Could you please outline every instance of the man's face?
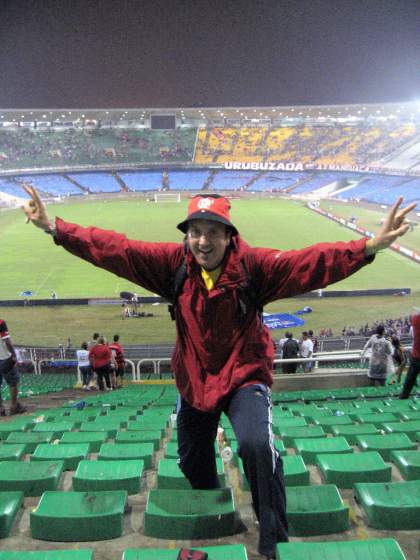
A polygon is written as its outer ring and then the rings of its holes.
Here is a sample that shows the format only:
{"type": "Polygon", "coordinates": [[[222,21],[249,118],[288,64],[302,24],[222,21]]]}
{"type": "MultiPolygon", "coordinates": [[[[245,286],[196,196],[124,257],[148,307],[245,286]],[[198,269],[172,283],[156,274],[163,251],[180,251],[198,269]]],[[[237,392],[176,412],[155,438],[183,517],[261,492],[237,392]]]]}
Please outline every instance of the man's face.
{"type": "Polygon", "coordinates": [[[222,262],[226,249],[230,243],[231,235],[227,228],[221,223],[208,220],[198,220],[191,220],[188,225],[187,236],[188,245],[198,264],[207,270],[212,270],[218,267],[222,262]]]}

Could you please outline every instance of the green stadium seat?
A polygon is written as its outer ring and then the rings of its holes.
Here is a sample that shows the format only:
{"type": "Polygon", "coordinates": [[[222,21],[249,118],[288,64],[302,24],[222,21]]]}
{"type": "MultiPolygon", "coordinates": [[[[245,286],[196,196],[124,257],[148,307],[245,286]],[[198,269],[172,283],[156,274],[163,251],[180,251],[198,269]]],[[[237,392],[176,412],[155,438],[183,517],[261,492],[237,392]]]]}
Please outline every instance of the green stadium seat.
{"type": "Polygon", "coordinates": [[[21,461],[2,461],[0,472],[0,491],[22,491],[25,496],[40,496],[44,491],[56,489],[60,480],[64,465],[63,461],[48,461],[36,463],[29,463],[21,461]]]}
{"type": "Polygon", "coordinates": [[[60,444],[69,444],[69,445],[85,443],[89,445],[89,453],[98,453],[102,444],[108,439],[108,435],[104,430],[99,432],[65,432],[60,440],[60,444]]]}
{"type": "Polygon", "coordinates": [[[138,443],[153,443],[155,452],[159,449],[161,440],[160,432],[155,430],[153,431],[120,431],[116,433],[115,440],[115,444],[138,443]]]}
{"type": "Polygon", "coordinates": [[[80,427],[80,432],[94,432],[101,431],[106,433],[108,438],[115,438],[117,432],[121,427],[121,423],[118,419],[117,421],[106,419],[106,417],[100,417],[100,418],[90,422],[83,422],[80,427]]]}
{"type": "Polygon", "coordinates": [[[336,486],[327,484],[327,485],[302,486],[286,487],[287,509],[287,514],[289,525],[289,534],[292,536],[310,536],[331,534],[346,531],[349,527],[349,508],[344,504],[336,486]]]}
{"type": "Polygon", "coordinates": [[[295,439],[293,445],[306,464],[315,464],[317,456],[324,453],[332,454],[336,453],[345,454],[353,453],[353,449],[344,437],[332,437],[328,438],[299,438],[295,439]]]}
{"type": "Polygon", "coordinates": [[[282,457],[287,455],[287,451],[282,440],[275,439],[274,442],[274,446],[275,448],[282,457]]]}
{"type": "Polygon", "coordinates": [[[144,463],[140,460],[102,461],[93,461],[81,460],[72,479],[73,490],[81,492],[91,492],[111,490],[125,490],[129,495],[139,493],[141,489],[141,478],[143,474],[144,463]]]}
{"type": "Polygon", "coordinates": [[[153,443],[127,443],[124,445],[119,445],[111,443],[103,443],[99,451],[98,460],[114,461],[129,460],[142,460],[145,469],[151,468],[153,463],[154,450],[153,443]]]}
{"type": "Polygon", "coordinates": [[[376,481],[385,482],[391,481],[392,473],[392,466],[386,465],[380,454],[375,451],[368,451],[363,453],[354,453],[350,455],[330,454],[321,454],[317,456],[316,463],[321,472],[324,479],[327,483],[336,485],[340,488],[351,488],[357,482],[372,482],[376,481]]]}
{"type": "MultiPolygon", "coordinates": [[[[191,489],[191,486],[180,469],[177,459],[161,459],[159,462],[157,472],[157,487],[160,489],[173,489],[186,490],[191,489]]],[[[221,487],[225,487],[226,479],[223,461],[220,458],[216,460],[216,465],[219,482],[221,487]]]]}
{"type": "Polygon", "coordinates": [[[414,480],[420,480],[420,450],[412,450],[408,451],[391,451],[391,461],[395,463],[398,468],[404,479],[409,481],[414,480]]]}
{"type": "Polygon", "coordinates": [[[178,444],[174,442],[168,442],[165,446],[164,456],[168,459],[175,459],[179,457],[178,452],[178,444]]]}
{"type": "Polygon", "coordinates": [[[310,472],[306,467],[304,461],[302,457],[298,455],[291,455],[282,457],[283,465],[284,476],[285,486],[301,486],[308,485],[310,481],[310,472]]]}
{"type": "Polygon", "coordinates": [[[76,424],[73,422],[69,422],[64,421],[60,422],[44,422],[35,424],[34,429],[33,427],[32,433],[42,433],[46,432],[53,433],[53,439],[57,439],[61,438],[64,432],[69,432],[75,430],[76,424]]]}
{"type": "Polygon", "coordinates": [[[134,421],[129,421],[127,427],[127,431],[136,431],[159,432],[162,439],[165,436],[166,428],[157,422],[156,423],[150,422],[145,422],[141,420],[134,421]]]}
{"type": "Polygon", "coordinates": [[[383,422],[394,422],[398,421],[398,417],[396,414],[389,412],[382,412],[384,413],[379,413],[359,414],[351,415],[354,420],[362,424],[366,423],[373,424],[379,429],[381,429],[383,422]]]}
{"type": "Polygon", "coordinates": [[[5,461],[20,460],[25,453],[26,448],[25,444],[10,444],[6,445],[0,445],[0,461],[5,461]]]}
{"type": "Polygon", "coordinates": [[[43,494],[36,509],[30,513],[30,527],[33,538],[50,541],[74,542],[107,540],[120,537],[123,531],[123,519],[127,497],[127,491],[120,490],[118,491],[84,492],[54,492],[48,491],[43,494]]]}
{"type": "Polygon", "coordinates": [[[315,425],[321,426],[324,430],[324,431],[328,433],[332,433],[332,426],[343,425],[352,425],[353,422],[349,415],[333,415],[331,416],[326,416],[314,419],[315,421],[315,425]]]}
{"type": "Polygon", "coordinates": [[[276,546],[277,558],[283,560],[406,560],[404,555],[397,541],[393,539],[385,538],[387,539],[376,539],[330,542],[301,542],[279,543],[276,546]]]}
{"type": "Polygon", "coordinates": [[[0,491],[0,538],[4,538],[8,537],[13,523],[19,508],[23,505],[24,495],[22,491],[0,491]]]}
{"type": "Polygon", "coordinates": [[[168,539],[181,539],[185,540],[218,538],[234,534],[237,530],[232,490],[228,487],[214,490],[160,490],[153,489],[149,491],[144,520],[144,534],[147,536],[168,539]]]}
{"type": "Polygon", "coordinates": [[[386,432],[391,433],[405,433],[412,441],[416,441],[416,432],[420,431],[420,420],[414,420],[410,421],[400,422],[384,423],[383,428],[386,432]]]}
{"type": "MultiPolygon", "coordinates": [[[[227,545],[199,547],[199,550],[208,554],[208,560],[247,560],[248,558],[245,547],[242,545],[235,544],[237,545],[227,545]]],[[[174,549],[170,550],[166,549],[144,548],[146,549],[127,549],[123,554],[122,560],[176,560],[178,555],[178,549],[174,549]]]]}
{"type": "Polygon", "coordinates": [[[273,419],[273,434],[280,435],[282,428],[295,427],[302,427],[308,425],[306,418],[302,417],[295,417],[297,416],[291,418],[273,419]]]}
{"type": "Polygon", "coordinates": [[[12,433],[17,432],[26,432],[33,425],[32,422],[25,419],[24,423],[20,421],[2,422],[0,424],[0,440],[7,440],[8,436],[12,433]]]}
{"type": "Polygon", "coordinates": [[[30,462],[37,461],[52,461],[61,460],[64,464],[63,470],[76,470],[80,460],[87,459],[89,452],[89,444],[85,443],[79,444],[50,444],[39,444],[30,458],[30,462]]]}
{"type": "Polygon", "coordinates": [[[292,447],[294,439],[301,438],[323,438],[327,436],[323,429],[319,426],[304,426],[302,427],[295,427],[281,428],[280,435],[284,443],[285,447],[292,447]]]}
{"type": "Polygon", "coordinates": [[[394,530],[420,530],[420,480],[415,481],[382,483],[356,483],[354,486],[354,492],[355,500],[359,503],[366,513],[369,521],[369,526],[379,529],[394,530]]]}
{"type": "Polygon", "coordinates": [[[93,560],[93,550],[89,549],[78,549],[76,550],[60,550],[38,551],[20,551],[16,552],[10,551],[0,552],[0,560],[93,560]]]}
{"type": "Polygon", "coordinates": [[[402,411],[398,411],[398,414],[402,420],[420,420],[420,410],[413,411],[415,410],[410,411],[400,410],[402,411]]]}
{"type": "Polygon", "coordinates": [[[349,425],[345,425],[339,426],[335,425],[331,427],[332,434],[335,436],[343,436],[347,440],[350,445],[357,445],[356,436],[361,435],[377,435],[379,432],[374,424],[353,424],[349,425]]]}
{"type": "Polygon", "coordinates": [[[29,432],[11,432],[4,443],[7,444],[25,444],[25,449],[24,453],[33,453],[36,447],[41,443],[50,443],[53,439],[54,433],[48,432],[41,432],[37,433],[29,432]]]}
{"type": "Polygon", "coordinates": [[[389,462],[391,459],[391,452],[395,450],[413,450],[417,448],[416,444],[410,440],[406,434],[389,434],[387,435],[371,435],[356,436],[357,446],[363,451],[377,451],[380,453],[384,460],[389,462]]]}

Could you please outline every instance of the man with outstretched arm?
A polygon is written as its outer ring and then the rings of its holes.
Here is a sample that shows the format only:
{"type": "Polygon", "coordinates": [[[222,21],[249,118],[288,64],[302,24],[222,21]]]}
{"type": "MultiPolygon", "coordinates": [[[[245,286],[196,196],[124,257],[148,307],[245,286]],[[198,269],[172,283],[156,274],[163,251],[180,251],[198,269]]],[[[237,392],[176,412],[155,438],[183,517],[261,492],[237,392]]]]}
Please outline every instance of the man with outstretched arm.
{"type": "Polygon", "coordinates": [[[190,201],[187,218],[176,227],[185,234],[185,243],[158,243],[130,240],[121,234],[92,227],[86,228],[58,219],[51,221],[36,190],[29,186],[25,188],[31,198],[23,207],[28,220],[52,235],[56,243],[75,255],[127,279],[173,302],[173,313],[176,323],[177,337],[172,366],[180,396],[177,419],[180,467],[194,489],[211,489],[219,486],[216,468],[214,444],[221,412],[227,414],[237,437],[238,449],[251,490],[253,507],[259,522],[259,553],[267,558],[275,558],[275,543],[288,541],[285,490],[281,459],[273,444],[271,413],[271,393],[274,350],[269,332],[261,320],[261,308],[274,300],[321,288],[345,278],[372,261],[376,252],[387,247],[409,229],[404,217],[415,205],[400,210],[402,198],[396,202],[377,236],[371,240],[361,239],[344,243],[322,243],[301,250],[284,252],[274,249],[250,247],[240,236],[230,217],[228,200],[215,194],[199,194],[190,201]],[[179,287],[173,288],[180,269],[184,271],[179,287]]]}

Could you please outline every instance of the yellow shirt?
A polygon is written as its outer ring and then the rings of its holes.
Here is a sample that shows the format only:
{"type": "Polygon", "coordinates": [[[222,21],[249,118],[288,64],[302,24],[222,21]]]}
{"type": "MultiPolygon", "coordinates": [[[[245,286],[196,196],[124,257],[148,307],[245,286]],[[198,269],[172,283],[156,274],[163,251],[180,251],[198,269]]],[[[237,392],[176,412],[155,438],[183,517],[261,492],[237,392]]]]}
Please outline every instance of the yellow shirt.
{"type": "Polygon", "coordinates": [[[202,266],[201,268],[201,274],[206,287],[208,291],[212,290],[214,287],[217,281],[221,271],[221,267],[217,267],[216,269],[209,271],[205,270],[202,266]]]}

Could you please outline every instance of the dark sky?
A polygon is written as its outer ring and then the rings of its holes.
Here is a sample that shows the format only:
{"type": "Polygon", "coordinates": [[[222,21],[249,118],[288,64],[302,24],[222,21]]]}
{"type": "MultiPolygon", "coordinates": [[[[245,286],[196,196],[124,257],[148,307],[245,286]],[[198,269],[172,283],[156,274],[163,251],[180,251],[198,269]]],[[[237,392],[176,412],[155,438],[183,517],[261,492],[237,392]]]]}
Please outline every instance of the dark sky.
{"type": "Polygon", "coordinates": [[[189,107],[200,104],[204,106],[247,106],[392,102],[420,99],[420,0],[312,0],[308,1],[254,0],[0,0],[0,108],[41,108],[189,107]]]}

